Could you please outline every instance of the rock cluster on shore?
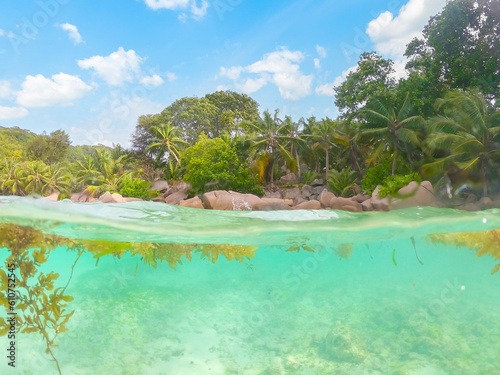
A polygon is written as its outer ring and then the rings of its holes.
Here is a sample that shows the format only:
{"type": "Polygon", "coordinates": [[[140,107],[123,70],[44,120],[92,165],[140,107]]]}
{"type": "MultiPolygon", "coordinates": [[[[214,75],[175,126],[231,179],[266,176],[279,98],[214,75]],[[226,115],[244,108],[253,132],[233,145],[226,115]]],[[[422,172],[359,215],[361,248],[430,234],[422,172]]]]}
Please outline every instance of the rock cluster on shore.
{"type": "MultiPolygon", "coordinates": [[[[276,187],[266,190],[263,197],[231,191],[216,190],[192,197],[188,196],[192,185],[182,182],[172,185],[165,181],[158,181],[153,184],[153,188],[163,194],[151,200],[155,202],[164,203],[199,209],[236,210],[242,211],[247,210],[261,211],[274,210],[300,210],[333,209],[353,212],[376,211],[386,211],[420,206],[439,207],[446,206],[436,198],[432,184],[428,180],[418,183],[414,181],[399,190],[399,195],[406,198],[398,198],[380,197],[379,192],[380,186],[375,189],[371,195],[360,193],[350,198],[338,197],[328,190],[321,179],[315,181],[310,185],[302,185],[301,187],[281,188],[276,187]]],[[[90,202],[99,201],[103,203],[121,203],[141,200],[142,199],[123,197],[117,193],[107,192],[96,199],[85,193],[73,194],[70,200],[74,202],[90,202]]],[[[500,199],[494,200],[487,198],[478,199],[471,195],[462,205],[456,208],[471,211],[494,208],[500,208],[500,199]]]]}

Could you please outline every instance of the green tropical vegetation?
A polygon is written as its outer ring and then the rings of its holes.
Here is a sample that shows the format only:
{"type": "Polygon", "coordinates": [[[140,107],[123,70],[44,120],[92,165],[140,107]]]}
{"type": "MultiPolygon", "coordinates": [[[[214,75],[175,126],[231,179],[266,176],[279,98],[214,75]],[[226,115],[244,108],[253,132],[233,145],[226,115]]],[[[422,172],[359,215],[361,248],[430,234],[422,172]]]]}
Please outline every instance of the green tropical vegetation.
{"type": "Polygon", "coordinates": [[[216,189],[228,189],[262,194],[261,187],[273,186],[286,173],[294,172],[300,185],[321,178],[338,195],[347,196],[358,190],[370,193],[380,184],[382,194],[391,194],[408,180],[430,179],[434,183],[441,181],[446,170],[451,166],[478,174],[483,182],[482,196],[499,193],[500,155],[500,110],[498,104],[500,84],[500,16],[493,0],[455,0],[449,2],[442,12],[431,18],[423,31],[423,39],[414,39],[406,48],[406,78],[394,79],[394,62],[371,52],[362,52],[356,68],[334,89],[339,118],[329,119],[280,117],[278,110],[259,113],[259,104],[247,95],[229,91],[218,91],[201,97],[187,97],[176,100],[160,113],[140,116],[131,139],[131,148],[95,146],[72,146],[68,134],[63,130],[38,135],[15,127],[0,129],[0,193],[19,195],[36,194],[46,196],[56,192],[61,199],[82,190],[96,197],[107,191],[144,199],[152,198],[149,188],[156,179],[191,182],[193,195],[216,189]]]}

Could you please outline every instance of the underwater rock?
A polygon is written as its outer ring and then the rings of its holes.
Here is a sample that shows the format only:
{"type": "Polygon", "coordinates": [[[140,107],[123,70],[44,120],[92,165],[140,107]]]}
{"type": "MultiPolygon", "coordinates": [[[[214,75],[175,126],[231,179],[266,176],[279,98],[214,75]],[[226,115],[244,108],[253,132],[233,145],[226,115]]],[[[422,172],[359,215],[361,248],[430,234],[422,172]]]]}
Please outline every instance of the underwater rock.
{"type": "Polygon", "coordinates": [[[201,199],[197,196],[194,197],[180,202],[180,206],[193,208],[204,209],[203,203],[202,203],[201,199]]]}
{"type": "Polygon", "coordinates": [[[483,210],[494,208],[497,208],[495,204],[490,197],[482,197],[477,204],[478,204],[482,211],[483,210]]]}
{"type": "Polygon", "coordinates": [[[165,203],[174,205],[178,205],[189,196],[183,192],[176,192],[170,195],[165,198],[165,203]]]}
{"type": "Polygon", "coordinates": [[[306,210],[316,210],[321,209],[321,205],[319,201],[315,200],[306,201],[306,200],[301,203],[293,207],[294,210],[299,210],[303,209],[306,210]]]}
{"type": "Polygon", "coordinates": [[[336,326],[322,338],[312,343],[316,348],[319,356],[328,361],[339,362],[360,363],[366,358],[367,354],[363,348],[363,344],[360,338],[350,329],[348,327],[337,322],[336,326]]]}

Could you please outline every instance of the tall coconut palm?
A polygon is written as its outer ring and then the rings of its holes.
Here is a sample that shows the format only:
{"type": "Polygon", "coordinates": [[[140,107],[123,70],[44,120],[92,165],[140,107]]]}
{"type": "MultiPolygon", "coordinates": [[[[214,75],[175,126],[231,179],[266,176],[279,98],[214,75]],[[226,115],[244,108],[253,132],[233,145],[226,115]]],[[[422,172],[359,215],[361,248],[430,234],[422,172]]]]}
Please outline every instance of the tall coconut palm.
{"type": "Polygon", "coordinates": [[[300,124],[296,122],[293,122],[291,116],[286,116],[284,121],[282,122],[285,127],[285,131],[287,135],[286,140],[287,138],[289,143],[290,149],[290,154],[295,158],[297,169],[297,176],[301,178],[301,173],[299,155],[299,149],[305,145],[306,143],[304,139],[300,133],[298,129],[299,129],[300,124]]]}
{"type": "Polygon", "coordinates": [[[180,154],[179,147],[188,143],[179,137],[182,135],[180,129],[174,126],[169,121],[169,123],[151,127],[151,132],[155,135],[146,151],[156,151],[156,160],[158,165],[167,153],[168,157],[173,156],[178,164],[180,160],[180,154]]]}
{"type": "MultiPolygon", "coordinates": [[[[437,107],[443,114],[430,120],[430,132],[428,144],[432,149],[446,149],[450,154],[424,166],[424,170],[443,170],[445,164],[453,163],[465,171],[478,171],[485,182],[491,179],[489,171],[500,165],[500,111],[494,109],[478,91],[467,92],[455,91],[447,94],[445,98],[437,101],[437,107]]],[[[488,184],[483,183],[483,193],[486,197],[488,191],[488,184]]]]}
{"type": "Polygon", "coordinates": [[[71,176],[66,170],[62,168],[58,168],[54,166],[50,166],[44,178],[44,182],[45,184],[42,190],[42,195],[46,196],[51,194],[57,191],[61,193],[67,192],[70,184],[70,180],[71,176]]]}
{"type": "Polygon", "coordinates": [[[418,132],[423,129],[424,119],[420,116],[410,116],[412,109],[408,94],[401,107],[397,109],[388,101],[377,98],[371,98],[365,107],[361,111],[361,115],[366,121],[361,128],[362,135],[368,135],[378,143],[370,158],[373,161],[379,159],[381,154],[387,150],[393,153],[392,175],[395,174],[397,156],[407,144],[415,145],[419,144],[419,137],[418,132]]]}
{"type": "Polygon", "coordinates": [[[280,155],[287,160],[294,160],[292,156],[285,148],[288,138],[285,134],[286,124],[282,123],[278,117],[277,118],[278,112],[277,109],[273,117],[267,110],[263,114],[263,118],[260,118],[254,122],[246,123],[245,126],[257,134],[251,138],[253,148],[263,150],[264,152],[259,161],[263,168],[264,168],[270,172],[270,182],[273,186],[274,168],[275,162],[280,155]]]}
{"type": "Polygon", "coordinates": [[[315,124],[312,129],[312,133],[311,137],[316,143],[318,145],[325,150],[326,178],[327,181],[329,177],[329,161],[330,147],[336,144],[343,144],[344,146],[348,146],[348,140],[343,136],[337,132],[335,122],[327,118],[318,123],[315,124]]]}

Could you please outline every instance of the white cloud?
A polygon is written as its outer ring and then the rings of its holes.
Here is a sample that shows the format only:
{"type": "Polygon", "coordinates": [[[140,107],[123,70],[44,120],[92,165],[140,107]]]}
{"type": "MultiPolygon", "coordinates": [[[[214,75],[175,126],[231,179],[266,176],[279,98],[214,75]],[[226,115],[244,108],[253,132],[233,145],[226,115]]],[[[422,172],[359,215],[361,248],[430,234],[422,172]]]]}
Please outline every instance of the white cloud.
{"type": "Polygon", "coordinates": [[[375,46],[378,52],[395,59],[404,59],[404,54],[407,44],[415,37],[421,37],[423,28],[427,23],[430,17],[440,12],[446,4],[446,0],[410,0],[407,4],[402,6],[397,17],[389,11],[383,13],[369,23],[366,32],[375,46]]]}
{"type": "Polygon", "coordinates": [[[316,58],[314,60],[314,65],[316,69],[320,69],[321,68],[321,64],[320,59],[316,58]]]}
{"type": "Polygon", "coordinates": [[[245,93],[250,94],[257,91],[267,84],[267,80],[264,78],[253,79],[249,78],[242,83],[236,83],[236,87],[240,90],[245,93]]]}
{"type": "Polygon", "coordinates": [[[175,10],[181,8],[186,8],[190,2],[192,0],[144,0],[147,6],[154,10],[162,9],[166,9],[175,10]]]}
{"type": "Polygon", "coordinates": [[[178,77],[175,73],[167,72],[166,75],[168,81],[171,82],[172,82],[178,79],[178,77]]]}
{"type": "Polygon", "coordinates": [[[71,105],[73,101],[86,95],[92,88],[86,84],[78,77],[62,73],[58,73],[50,78],[46,78],[40,74],[35,76],[27,75],[22,85],[22,90],[17,93],[17,103],[26,107],[44,107],[61,105],[64,106],[71,105]]]}
{"type": "Polygon", "coordinates": [[[11,119],[21,118],[26,117],[29,113],[25,108],[19,107],[8,107],[0,106],[0,120],[11,119]]]}
{"type": "Polygon", "coordinates": [[[67,31],[70,38],[74,40],[75,45],[83,42],[82,38],[76,26],[68,23],[64,23],[66,24],[58,25],[60,26],[62,30],[67,31]]]}
{"type": "Polygon", "coordinates": [[[317,95],[328,96],[334,96],[335,94],[334,90],[333,89],[334,85],[332,84],[328,84],[329,83],[316,87],[315,91],[317,95]]]}
{"type": "Polygon", "coordinates": [[[132,82],[135,76],[140,75],[140,65],[144,59],[137,55],[134,50],[124,51],[123,47],[119,47],[118,51],[111,53],[108,57],[96,56],[83,60],[79,60],[78,63],[79,67],[83,69],[94,69],[99,77],[106,81],[111,86],[120,86],[124,84],[124,82],[132,82]]]}
{"type": "Polygon", "coordinates": [[[207,13],[207,10],[209,6],[209,3],[205,0],[201,0],[201,5],[199,8],[194,0],[191,4],[191,8],[192,16],[195,20],[199,20],[203,18],[207,13]]]}
{"type": "Polygon", "coordinates": [[[246,93],[251,93],[257,91],[268,83],[272,83],[277,86],[282,97],[291,100],[297,100],[311,93],[311,88],[313,75],[306,75],[300,71],[299,63],[303,60],[304,56],[300,51],[292,52],[285,48],[282,48],[277,51],[265,55],[263,59],[245,67],[235,66],[229,68],[221,67],[220,72],[220,77],[224,76],[233,80],[236,87],[246,93]],[[247,75],[255,75],[249,77],[247,75]]]}
{"type": "Polygon", "coordinates": [[[9,97],[10,96],[12,92],[10,82],[6,81],[0,81],[0,98],[4,99],[9,97]]]}
{"type": "Polygon", "coordinates": [[[326,58],[327,55],[326,50],[324,47],[317,45],[316,46],[316,50],[318,54],[321,58],[326,58]]]}
{"type": "MultiPolygon", "coordinates": [[[[193,19],[198,20],[202,19],[207,13],[207,10],[209,6],[209,2],[206,0],[201,0],[201,4],[198,6],[198,0],[144,0],[145,4],[150,8],[154,10],[164,9],[173,10],[189,10],[193,19]]],[[[185,22],[189,16],[184,12],[177,17],[181,22],[185,22]]]]}
{"type": "Polygon", "coordinates": [[[142,78],[139,82],[141,84],[147,86],[157,86],[155,87],[161,86],[164,82],[164,81],[160,76],[155,74],[156,75],[151,76],[147,76],[142,78]]]}
{"type": "Polygon", "coordinates": [[[0,29],[0,36],[4,36],[5,34],[4,30],[2,29],[0,29]]]}

